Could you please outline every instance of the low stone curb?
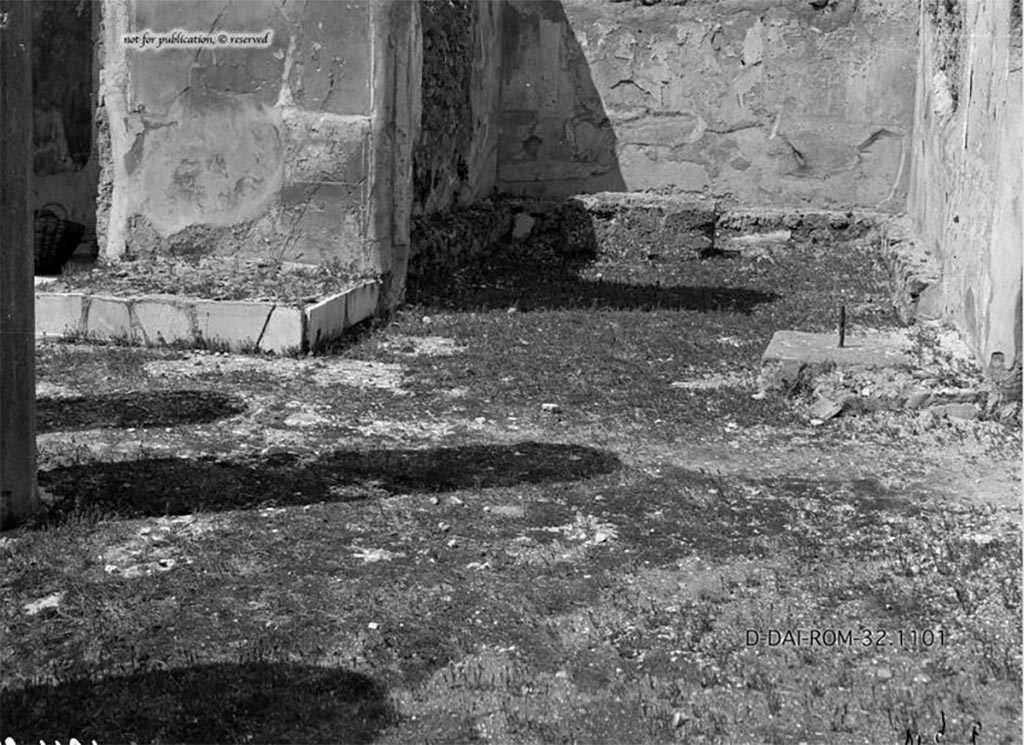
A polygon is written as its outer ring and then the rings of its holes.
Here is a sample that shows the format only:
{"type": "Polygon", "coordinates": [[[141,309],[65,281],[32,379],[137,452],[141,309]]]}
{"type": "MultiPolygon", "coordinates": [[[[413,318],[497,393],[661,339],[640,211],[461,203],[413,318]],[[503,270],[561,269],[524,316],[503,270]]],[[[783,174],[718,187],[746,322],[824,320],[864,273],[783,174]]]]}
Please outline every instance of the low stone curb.
{"type": "Polygon", "coordinates": [[[50,292],[37,289],[35,301],[36,333],[40,337],[76,335],[100,341],[127,341],[149,345],[180,344],[195,346],[224,345],[234,351],[285,353],[312,350],[339,336],[348,328],[375,315],[380,298],[380,283],[375,281],[362,284],[302,307],[267,301],[216,301],[172,295],[152,295],[116,297],[85,292],[50,292]]]}
{"type": "Polygon", "coordinates": [[[577,208],[575,214],[588,220],[597,255],[645,260],[649,258],[668,259],[700,259],[714,252],[714,238],[718,207],[714,200],[645,194],[633,194],[625,195],[600,193],[575,197],[571,201],[577,208]]]}
{"type": "Polygon", "coordinates": [[[836,368],[846,369],[907,368],[914,366],[915,360],[912,354],[912,342],[906,334],[896,331],[889,332],[865,331],[850,335],[842,348],[838,347],[837,334],[781,330],[775,332],[761,359],[762,377],[767,387],[781,389],[785,387],[784,380],[795,369],[816,374],[821,371],[836,368]]]}

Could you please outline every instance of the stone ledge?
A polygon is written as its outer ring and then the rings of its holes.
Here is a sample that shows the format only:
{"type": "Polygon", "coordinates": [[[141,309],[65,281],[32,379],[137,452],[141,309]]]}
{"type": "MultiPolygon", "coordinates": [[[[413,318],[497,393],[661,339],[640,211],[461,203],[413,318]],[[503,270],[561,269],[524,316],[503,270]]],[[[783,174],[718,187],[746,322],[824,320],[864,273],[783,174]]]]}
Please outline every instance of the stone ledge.
{"type": "Polygon", "coordinates": [[[754,258],[799,241],[822,242],[864,241],[879,239],[891,215],[874,211],[785,208],[734,208],[724,206],[722,200],[689,194],[666,195],[637,192],[601,192],[558,198],[507,195],[448,212],[417,215],[413,220],[412,253],[409,269],[410,286],[420,279],[448,273],[493,251],[503,242],[554,241],[562,254],[594,260],[611,256],[639,261],[700,259],[719,254],[754,258]]]}
{"type": "Polygon", "coordinates": [[[839,347],[837,333],[817,333],[783,330],[775,333],[762,356],[762,368],[775,365],[798,364],[810,367],[864,368],[911,367],[914,362],[911,352],[913,344],[904,332],[861,332],[848,334],[843,347],[839,347]]]}
{"type": "Polygon", "coordinates": [[[704,257],[714,252],[714,237],[718,212],[717,202],[683,195],[674,195],[600,193],[574,197],[566,201],[577,206],[577,219],[585,215],[589,222],[596,251],[599,256],[611,255],[645,260],[652,256],[667,259],[695,259],[704,257]]]}
{"type": "Polygon", "coordinates": [[[169,295],[149,295],[126,297],[110,297],[87,293],[59,293],[46,291],[44,284],[36,292],[36,337],[79,335],[99,341],[131,341],[150,345],[169,344],[198,347],[223,344],[234,351],[286,353],[313,350],[339,336],[348,328],[375,315],[380,297],[380,282],[374,281],[358,285],[314,303],[300,307],[265,301],[216,301],[169,295]]]}

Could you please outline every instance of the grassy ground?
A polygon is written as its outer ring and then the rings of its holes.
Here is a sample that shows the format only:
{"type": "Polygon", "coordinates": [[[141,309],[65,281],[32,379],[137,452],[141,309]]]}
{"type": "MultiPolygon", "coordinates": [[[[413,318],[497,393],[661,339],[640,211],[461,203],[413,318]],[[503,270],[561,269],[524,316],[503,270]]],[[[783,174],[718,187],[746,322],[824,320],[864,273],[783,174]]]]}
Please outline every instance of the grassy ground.
{"type": "Polygon", "coordinates": [[[419,286],[392,324],[348,340],[325,356],[297,359],[58,344],[38,348],[41,483],[52,506],[46,519],[0,539],[3,646],[0,735],[21,742],[77,739],[105,742],[655,743],[668,742],[872,743],[929,741],[943,727],[947,742],[1020,743],[1021,645],[1020,432],[992,422],[943,421],[888,411],[811,426],[802,400],[757,395],[758,356],[776,328],[828,330],[841,303],[862,326],[889,326],[881,267],[863,247],[796,246],[772,259],[618,265],[612,260],[575,268],[547,255],[502,255],[434,286],[419,286]]]}

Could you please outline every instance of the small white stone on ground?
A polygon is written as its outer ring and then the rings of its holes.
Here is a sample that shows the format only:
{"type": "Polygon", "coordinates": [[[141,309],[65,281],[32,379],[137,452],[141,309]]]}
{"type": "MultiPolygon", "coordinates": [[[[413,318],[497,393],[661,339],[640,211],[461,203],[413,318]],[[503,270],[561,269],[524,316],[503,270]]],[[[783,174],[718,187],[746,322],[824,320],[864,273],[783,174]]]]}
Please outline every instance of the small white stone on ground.
{"type": "Polygon", "coordinates": [[[62,601],[65,593],[63,592],[56,592],[32,602],[28,603],[23,606],[25,611],[28,615],[35,615],[46,609],[56,609],[62,601]]]}
{"type": "Polygon", "coordinates": [[[984,533],[976,533],[969,536],[967,539],[979,546],[984,546],[996,541],[996,537],[990,534],[984,533]]]}

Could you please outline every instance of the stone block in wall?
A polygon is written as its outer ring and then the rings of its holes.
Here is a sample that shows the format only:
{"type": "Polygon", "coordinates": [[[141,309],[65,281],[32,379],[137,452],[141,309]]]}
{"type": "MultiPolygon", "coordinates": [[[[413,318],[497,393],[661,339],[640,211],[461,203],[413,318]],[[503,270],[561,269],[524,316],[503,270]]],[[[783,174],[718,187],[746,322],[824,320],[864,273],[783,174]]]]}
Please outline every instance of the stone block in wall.
{"type": "Polygon", "coordinates": [[[308,349],[315,350],[334,337],[338,336],[349,325],[346,314],[347,304],[347,293],[339,293],[307,307],[306,311],[306,343],[308,349]]]}
{"type": "Polygon", "coordinates": [[[343,4],[331,0],[295,4],[302,9],[297,22],[296,37],[287,84],[294,104],[302,109],[338,114],[369,115],[371,111],[371,62],[373,58],[371,41],[370,0],[346,0],[343,4]]]}
{"type": "Polygon", "coordinates": [[[235,348],[254,345],[261,336],[268,320],[272,305],[263,303],[198,301],[195,306],[197,329],[200,338],[210,344],[225,343],[235,348]]]}
{"type": "Polygon", "coordinates": [[[144,343],[151,345],[164,344],[175,342],[191,342],[196,336],[192,305],[172,296],[162,298],[154,296],[136,299],[131,309],[136,331],[144,343]]]}
{"type": "Polygon", "coordinates": [[[380,297],[380,284],[376,282],[370,282],[358,286],[348,291],[346,295],[346,325],[354,325],[372,317],[376,311],[380,297]]]}
{"type": "Polygon", "coordinates": [[[137,338],[132,324],[130,309],[130,301],[111,297],[93,296],[89,299],[86,314],[85,331],[88,336],[103,340],[125,340],[137,338]]]}
{"type": "Polygon", "coordinates": [[[294,182],[282,189],[280,197],[282,219],[287,231],[285,242],[279,249],[282,260],[309,263],[319,263],[332,260],[349,260],[353,265],[347,268],[354,273],[360,273],[367,268],[360,263],[365,254],[361,249],[366,236],[365,215],[365,186],[323,182],[294,182]]]}
{"type": "Polygon", "coordinates": [[[301,309],[272,303],[252,302],[198,301],[195,306],[197,329],[201,339],[208,343],[225,344],[234,350],[249,349],[279,352],[285,352],[299,347],[303,340],[304,317],[301,309]]]}
{"type": "Polygon", "coordinates": [[[368,117],[331,115],[320,112],[309,112],[299,109],[286,109],[282,112],[285,132],[284,162],[284,179],[286,183],[326,181],[347,184],[361,184],[369,178],[369,160],[371,149],[371,121],[368,117]]]}
{"type": "Polygon", "coordinates": [[[617,123],[615,129],[615,135],[619,143],[623,145],[658,146],[671,148],[694,143],[702,138],[706,129],[706,123],[697,114],[689,112],[674,113],[655,117],[645,116],[617,123]]]}
{"type": "Polygon", "coordinates": [[[258,347],[258,351],[271,351],[279,354],[299,350],[304,340],[304,334],[305,316],[303,310],[296,307],[277,305],[272,311],[269,319],[264,328],[258,347]]]}
{"type": "Polygon", "coordinates": [[[79,293],[36,293],[35,304],[35,327],[38,334],[62,336],[69,333],[78,333],[84,329],[84,296],[79,293]]]}

